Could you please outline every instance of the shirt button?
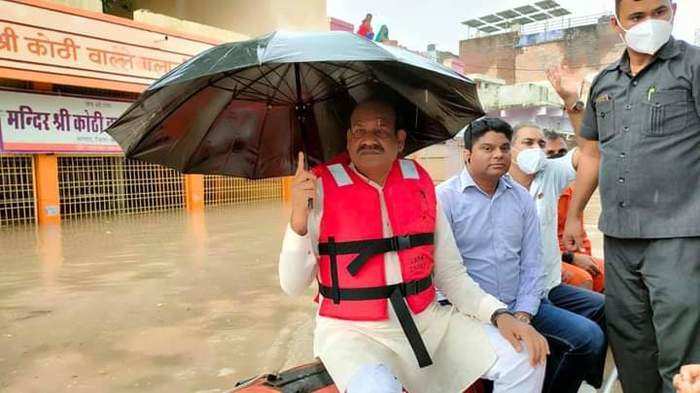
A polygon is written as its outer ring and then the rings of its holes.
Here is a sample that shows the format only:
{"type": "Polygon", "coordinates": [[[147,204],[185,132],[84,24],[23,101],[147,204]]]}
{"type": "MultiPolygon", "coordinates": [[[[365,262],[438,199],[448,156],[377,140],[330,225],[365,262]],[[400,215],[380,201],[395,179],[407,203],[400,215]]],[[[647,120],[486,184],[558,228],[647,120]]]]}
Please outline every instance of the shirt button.
{"type": "Polygon", "coordinates": [[[637,82],[636,80],[631,83],[635,86],[639,85],[638,84],[638,80],[637,82]]]}
{"type": "Polygon", "coordinates": [[[626,157],[626,153],[622,152],[622,154],[621,152],[619,156],[620,158],[624,158],[626,157]]]}
{"type": "Polygon", "coordinates": [[[622,208],[628,207],[627,206],[627,205],[624,201],[620,201],[622,202],[619,202],[619,206],[622,208]]]}
{"type": "Polygon", "coordinates": [[[623,128],[624,132],[628,132],[629,131],[629,127],[628,126],[624,126],[623,128]]]}
{"type": "Polygon", "coordinates": [[[625,178],[621,177],[618,179],[618,183],[623,184],[621,183],[625,183],[625,178]]]}
{"type": "Polygon", "coordinates": [[[627,110],[631,110],[632,106],[629,104],[627,104],[625,108],[627,110]]]}

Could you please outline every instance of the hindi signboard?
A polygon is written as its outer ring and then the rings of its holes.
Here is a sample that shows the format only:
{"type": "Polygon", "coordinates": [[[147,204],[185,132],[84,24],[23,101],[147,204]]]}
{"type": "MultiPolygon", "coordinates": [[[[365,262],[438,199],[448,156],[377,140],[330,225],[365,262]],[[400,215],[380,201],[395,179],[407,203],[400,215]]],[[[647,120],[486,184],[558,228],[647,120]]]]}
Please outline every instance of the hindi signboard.
{"type": "Polygon", "coordinates": [[[161,76],[191,57],[213,46],[212,44],[166,34],[141,27],[129,26],[100,19],[66,13],[20,2],[0,0],[3,12],[0,21],[0,67],[27,70],[55,74],[148,85],[161,76]]]}
{"type": "Polygon", "coordinates": [[[21,92],[0,90],[0,151],[20,153],[37,152],[121,153],[121,147],[104,131],[129,107],[130,102],[97,98],[21,92]]]}

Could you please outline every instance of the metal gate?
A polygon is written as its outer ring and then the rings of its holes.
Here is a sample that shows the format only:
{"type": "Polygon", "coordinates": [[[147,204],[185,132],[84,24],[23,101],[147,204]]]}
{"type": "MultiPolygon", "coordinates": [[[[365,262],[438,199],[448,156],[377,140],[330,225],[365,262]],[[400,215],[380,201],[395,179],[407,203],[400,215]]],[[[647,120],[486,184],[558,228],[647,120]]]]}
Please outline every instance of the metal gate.
{"type": "Polygon", "coordinates": [[[87,157],[83,156],[67,156],[58,158],[59,185],[61,212],[62,218],[88,217],[106,214],[132,214],[144,212],[184,208],[183,175],[173,170],[156,165],[114,156],[87,157]]]}
{"type": "Polygon", "coordinates": [[[31,156],[0,155],[0,226],[7,226],[15,224],[34,224],[36,217],[36,209],[34,185],[34,173],[33,160],[31,156]]]}
{"type": "Polygon", "coordinates": [[[255,180],[222,176],[204,176],[205,204],[212,206],[241,203],[266,200],[282,199],[282,178],[278,178],[255,180]]]}

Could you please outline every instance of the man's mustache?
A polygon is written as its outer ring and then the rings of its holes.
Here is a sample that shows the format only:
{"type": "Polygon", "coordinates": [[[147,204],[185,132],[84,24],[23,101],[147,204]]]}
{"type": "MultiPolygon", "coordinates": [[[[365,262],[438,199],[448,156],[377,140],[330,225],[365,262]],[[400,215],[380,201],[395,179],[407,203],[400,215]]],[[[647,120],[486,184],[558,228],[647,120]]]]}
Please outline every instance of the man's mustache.
{"type": "Polygon", "coordinates": [[[384,152],[384,148],[382,146],[378,145],[362,145],[357,149],[357,153],[367,152],[382,153],[384,152]]]}

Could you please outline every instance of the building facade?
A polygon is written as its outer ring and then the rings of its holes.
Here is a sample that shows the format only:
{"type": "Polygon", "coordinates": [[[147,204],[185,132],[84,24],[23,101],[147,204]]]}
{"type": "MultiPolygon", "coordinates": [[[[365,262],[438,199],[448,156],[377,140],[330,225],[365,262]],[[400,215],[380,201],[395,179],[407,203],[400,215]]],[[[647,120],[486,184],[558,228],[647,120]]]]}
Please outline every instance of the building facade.
{"type": "Polygon", "coordinates": [[[611,15],[598,14],[587,16],[578,16],[524,25],[519,28],[497,34],[477,36],[461,41],[459,58],[466,74],[476,80],[479,85],[479,96],[488,115],[501,117],[513,124],[524,122],[534,122],[543,127],[565,133],[572,133],[572,127],[562,109],[563,104],[547,80],[545,72],[547,68],[564,63],[582,82],[581,94],[584,98],[593,79],[602,68],[618,59],[624,49],[624,44],[610,26],[611,15]]]}
{"type": "Polygon", "coordinates": [[[238,41],[277,29],[302,30],[328,30],[330,25],[325,13],[325,1],[311,0],[297,7],[283,0],[255,1],[240,0],[201,3],[192,1],[132,1],[68,0],[51,2],[36,0],[0,0],[3,17],[0,27],[0,226],[40,223],[57,223],[61,220],[107,214],[135,214],[149,211],[186,208],[195,211],[209,205],[281,198],[284,191],[283,179],[255,181],[217,176],[184,175],[159,166],[125,159],[119,147],[104,131],[138,96],[148,85],[173,68],[202,51],[225,42],[238,41]]]}

